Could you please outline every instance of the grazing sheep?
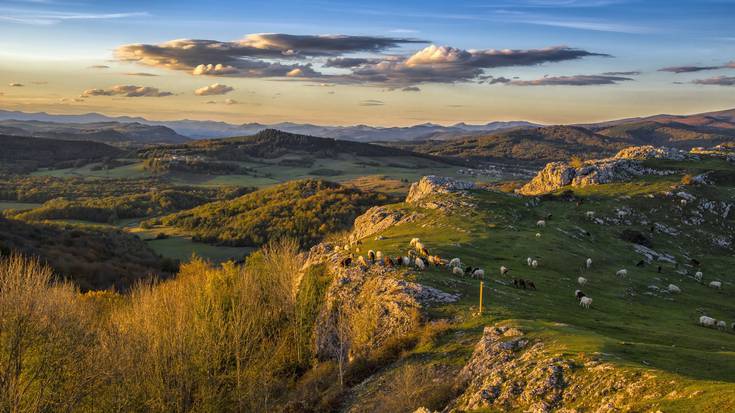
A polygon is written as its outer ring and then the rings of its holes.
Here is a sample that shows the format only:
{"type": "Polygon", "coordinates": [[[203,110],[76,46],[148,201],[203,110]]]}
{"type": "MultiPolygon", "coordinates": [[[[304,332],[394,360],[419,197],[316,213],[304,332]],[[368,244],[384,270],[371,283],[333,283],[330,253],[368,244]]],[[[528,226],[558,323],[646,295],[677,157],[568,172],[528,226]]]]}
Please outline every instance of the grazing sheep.
{"type": "Polygon", "coordinates": [[[369,250],[368,253],[368,259],[371,263],[375,261],[376,255],[374,251],[373,250],[369,250]]]}
{"type": "Polygon", "coordinates": [[[364,257],[365,256],[360,255],[357,260],[359,265],[362,267],[367,267],[369,266],[367,262],[364,257]]]}
{"type": "Polygon", "coordinates": [[[470,276],[474,270],[472,266],[467,266],[464,271],[464,274],[468,276],[470,276]]]}
{"type": "Polygon", "coordinates": [[[462,276],[464,275],[464,271],[459,267],[451,267],[452,269],[452,273],[453,275],[462,276]]]}
{"type": "Polygon", "coordinates": [[[734,322],[732,323],[731,324],[731,330],[735,331],[735,322],[734,322]]]}
{"type": "Polygon", "coordinates": [[[414,258],[418,256],[418,254],[413,250],[409,250],[408,252],[408,256],[412,258],[414,258]]]}
{"type": "Polygon", "coordinates": [[[717,326],[718,330],[724,331],[727,329],[727,325],[725,321],[721,320],[720,320],[718,321],[717,322],[717,326]]]}
{"type": "Polygon", "coordinates": [[[411,261],[410,257],[406,256],[403,256],[402,259],[402,264],[405,266],[409,266],[411,262],[411,261]]]}
{"type": "Polygon", "coordinates": [[[450,260],[449,265],[451,267],[461,267],[461,262],[460,258],[452,258],[454,259],[450,260]]]}
{"type": "Polygon", "coordinates": [[[591,306],[593,301],[592,298],[585,296],[580,299],[580,306],[586,309],[589,309],[591,306]]]}
{"type": "Polygon", "coordinates": [[[538,239],[539,237],[540,239],[541,235],[540,233],[536,233],[535,235],[538,239]]]}
{"type": "Polygon", "coordinates": [[[532,261],[533,261],[531,257],[528,257],[527,260],[527,265],[530,267],[532,265],[532,261]]]}
{"type": "Polygon", "coordinates": [[[350,246],[348,245],[344,245],[343,249],[345,250],[343,251],[348,251],[350,250],[350,246]]]}
{"type": "Polygon", "coordinates": [[[694,276],[695,280],[701,283],[703,279],[703,275],[702,271],[697,271],[694,276]]]}
{"type": "Polygon", "coordinates": [[[662,273],[662,266],[659,265],[657,268],[657,273],[662,273]]]}
{"type": "Polygon", "coordinates": [[[575,290],[575,296],[578,301],[582,299],[584,297],[586,297],[585,293],[581,290],[577,289],[579,290],[575,290]]]}
{"type": "Polygon", "coordinates": [[[531,263],[532,268],[537,268],[539,264],[537,260],[533,260],[531,263]]]}
{"type": "Polygon", "coordinates": [[[706,316],[702,315],[704,316],[700,316],[699,320],[699,324],[702,326],[707,327],[715,327],[717,321],[713,318],[706,316]]]}
{"type": "Polygon", "coordinates": [[[343,259],[342,259],[340,263],[340,266],[343,267],[348,267],[351,265],[352,261],[352,257],[347,257],[343,259]]]}
{"type": "Polygon", "coordinates": [[[418,256],[415,260],[415,266],[418,270],[422,271],[425,270],[426,265],[425,264],[423,260],[419,257],[418,256]]]}
{"type": "Polygon", "coordinates": [[[521,288],[526,289],[527,287],[525,280],[521,279],[513,279],[513,286],[516,288],[521,288]]]}
{"type": "Polygon", "coordinates": [[[385,266],[391,268],[395,266],[394,260],[389,257],[386,257],[384,261],[385,266]]]}
{"type": "Polygon", "coordinates": [[[592,264],[592,260],[591,258],[587,258],[586,263],[586,268],[591,268],[592,264]]]}
{"type": "Polygon", "coordinates": [[[580,276],[577,280],[579,285],[584,285],[586,284],[588,280],[585,278],[580,276]]]}
{"type": "Polygon", "coordinates": [[[475,278],[480,279],[484,279],[484,270],[478,268],[474,270],[472,275],[474,279],[475,278]]]}
{"type": "Polygon", "coordinates": [[[540,228],[544,228],[546,225],[546,221],[544,220],[538,220],[536,224],[536,226],[540,228]]]}
{"type": "Polygon", "coordinates": [[[381,251],[377,251],[375,254],[375,259],[378,261],[383,261],[383,253],[381,251]]]}
{"type": "Polygon", "coordinates": [[[586,211],[586,213],[585,214],[588,219],[593,219],[595,216],[595,212],[593,211],[586,211]]]}
{"type": "Polygon", "coordinates": [[[667,288],[670,293],[674,293],[678,294],[681,293],[681,289],[677,286],[673,284],[669,284],[667,288]]]}
{"type": "Polygon", "coordinates": [[[627,270],[625,269],[621,269],[616,272],[616,276],[620,277],[624,277],[627,276],[627,270]]]}
{"type": "Polygon", "coordinates": [[[527,287],[530,289],[537,290],[537,289],[534,282],[530,280],[525,280],[526,282],[527,287]]]}
{"type": "Polygon", "coordinates": [[[510,270],[510,269],[504,266],[501,266],[500,268],[500,272],[501,276],[505,276],[510,270]]]}
{"type": "Polygon", "coordinates": [[[721,289],[722,283],[719,281],[713,281],[709,283],[709,287],[717,289],[721,289]]]}
{"type": "Polygon", "coordinates": [[[416,244],[420,242],[420,239],[418,238],[412,238],[409,244],[411,247],[415,247],[416,244]]]}
{"type": "Polygon", "coordinates": [[[420,250],[425,249],[425,245],[421,242],[419,241],[415,243],[414,246],[413,246],[416,251],[422,251],[420,250]]]}
{"type": "Polygon", "coordinates": [[[681,201],[680,199],[680,203],[682,206],[686,206],[687,204],[687,200],[683,199],[681,201]]]}

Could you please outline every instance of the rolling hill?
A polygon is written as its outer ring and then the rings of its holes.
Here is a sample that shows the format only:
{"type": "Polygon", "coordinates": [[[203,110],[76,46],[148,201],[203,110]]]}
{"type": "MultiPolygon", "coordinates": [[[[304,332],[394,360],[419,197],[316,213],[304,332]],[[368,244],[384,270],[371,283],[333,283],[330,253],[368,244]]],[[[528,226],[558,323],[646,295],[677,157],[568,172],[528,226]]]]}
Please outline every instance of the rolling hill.
{"type": "Polygon", "coordinates": [[[92,141],[118,145],[146,145],[166,143],[181,143],[191,140],[177,133],[173,130],[165,126],[148,125],[136,122],[127,123],[113,122],[67,123],[27,120],[0,120],[0,133],[51,139],[92,141]]]}
{"type": "Polygon", "coordinates": [[[15,172],[32,171],[40,167],[51,167],[60,168],[81,165],[102,160],[108,158],[116,158],[125,155],[125,151],[102,143],[96,142],[24,137],[4,135],[0,135],[0,170],[15,172]]]}

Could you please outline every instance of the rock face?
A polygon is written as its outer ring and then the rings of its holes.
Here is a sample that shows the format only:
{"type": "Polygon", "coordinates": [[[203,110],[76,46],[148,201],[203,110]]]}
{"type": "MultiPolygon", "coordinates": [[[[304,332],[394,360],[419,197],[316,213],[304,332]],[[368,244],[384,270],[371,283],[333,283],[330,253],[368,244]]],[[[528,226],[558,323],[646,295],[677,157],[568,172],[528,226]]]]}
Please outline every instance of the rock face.
{"type": "Polygon", "coordinates": [[[458,383],[461,394],[445,408],[443,412],[458,412],[488,409],[495,411],[519,411],[539,413],[556,412],[612,412],[625,411],[656,390],[656,377],[651,374],[623,371],[607,363],[594,359],[581,362],[554,356],[547,353],[543,342],[528,338],[520,329],[505,327],[487,326],[470,359],[458,376],[458,383]]]}
{"type": "Polygon", "coordinates": [[[695,158],[694,156],[682,150],[668,147],[656,147],[649,145],[637,146],[625,148],[620,151],[613,157],[617,159],[627,159],[640,160],[655,159],[678,160],[683,160],[695,158]]]}
{"type": "Polygon", "coordinates": [[[352,232],[350,236],[350,242],[353,243],[357,241],[383,231],[392,226],[404,223],[410,222],[417,218],[419,215],[413,212],[407,212],[383,206],[377,206],[369,209],[362,215],[356,218],[352,232]]]}
{"type": "Polygon", "coordinates": [[[537,195],[547,193],[566,186],[581,187],[593,185],[627,181],[645,175],[664,175],[670,172],[644,167],[639,160],[646,159],[665,159],[678,160],[687,159],[688,155],[681,151],[670,148],[656,148],[652,146],[644,146],[642,147],[632,147],[621,150],[615,157],[604,159],[587,161],[580,167],[576,168],[565,162],[553,162],[548,164],[528,183],[521,188],[517,192],[523,195],[537,195]]]}
{"type": "Polygon", "coordinates": [[[475,189],[475,184],[471,182],[461,181],[446,177],[441,177],[430,175],[421,178],[418,182],[412,184],[410,188],[405,202],[410,203],[416,203],[421,200],[432,194],[443,193],[449,193],[475,189]]]}

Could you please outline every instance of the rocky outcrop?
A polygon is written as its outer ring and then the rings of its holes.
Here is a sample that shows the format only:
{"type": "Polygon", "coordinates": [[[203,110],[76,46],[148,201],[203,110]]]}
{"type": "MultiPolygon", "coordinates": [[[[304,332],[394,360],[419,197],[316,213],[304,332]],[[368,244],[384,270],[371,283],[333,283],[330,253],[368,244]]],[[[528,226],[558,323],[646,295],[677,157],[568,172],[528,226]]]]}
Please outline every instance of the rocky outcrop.
{"type": "Polygon", "coordinates": [[[687,154],[672,148],[657,148],[651,146],[633,147],[622,150],[614,157],[605,159],[585,161],[579,168],[564,162],[553,162],[548,164],[528,183],[521,188],[517,192],[523,195],[538,195],[550,192],[566,186],[579,187],[617,182],[623,182],[645,175],[665,175],[673,172],[644,167],[640,160],[646,159],[666,159],[677,160],[686,159],[687,154]]]}
{"type": "Polygon", "coordinates": [[[390,207],[382,206],[377,206],[371,208],[362,215],[356,218],[353,229],[350,235],[350,242],[353,243],[377,233],[382,232],[391,227],[397,225],[404,223],[411,222],[421,215],[414,212],[410,212],[404,211],[390,207]]]}
{"type": "Polygon", "coordinates": [[[471,182],[461,181],[446,177],[442,177],[431,175],[422,177],[419,181],[412,184],[407,195],[405,202],[410,203],[416,203],[430,195],[442,193],[451,193],[475,189],[475,184],[471,182]]]}
{"type": "MultiPolygon", "coordinates": [[[[634,406],[640,408],[634,411],[649,411],[639,404],[641,400],[652,399],[661,395],[656,392],[675,390],[675,384],[667,385],[658,381],[656,376],[647,372],[620,369],[593,356],[577,360],[555,356],[546,351],[543,341],[529,338],[522,330],[510,327],[487,326],[469,361],[458,376],[458,384],[461,394],[445,408],[443,412],[457,412],[487,409],[494,411],[520,411],[540,413],[555,412],[610,412],[627,411],[634,406]]],[[[676,397],[694,397],[681,391],[676,397]]]]}
{"type": "Polygon", "coordinates": [[[398,270],[377,264],[364,268],[354,265],[344,268],[338,264],[346,256],[344,252],[328,243],[323,243],[311,249],[307,261],[307,266],[323,263],[334,277],[327,291],[324,304],[319,315],[315,328],[315,348],[318,359],[339,359],[348,360],[367,355],[380,347],[388,340],[410,332],[415,328],[422,307],[439,302],[443,303],[457,301],[460,297],[424,285],[403,280],[398,270]]]}

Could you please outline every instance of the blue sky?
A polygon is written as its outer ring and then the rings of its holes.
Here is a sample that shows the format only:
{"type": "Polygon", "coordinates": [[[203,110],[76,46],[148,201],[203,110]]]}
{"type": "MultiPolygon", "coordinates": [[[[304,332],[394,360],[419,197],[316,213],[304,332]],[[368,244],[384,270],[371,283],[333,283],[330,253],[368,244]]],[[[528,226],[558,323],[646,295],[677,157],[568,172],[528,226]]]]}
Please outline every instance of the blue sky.
{"type": "MultiPolygon", "coordinates": [[[[165,1],[0,0],[0,107],[68,113],[98,111],[115,114],[134,114],[157,118],[185,117],[245,121],[312,121],[316,123],[410,124],[420,121],[454,122],[522,118],[550,123],[593,120],[665,112],[694,112],[735,106],[735,63],[735,24],[735,1],[623,1],[611,0],[431,1],[165,1]],[[204,39],[226,46],[257,33],[309,36],[336,35],[397,39],[396,44],[362,47],[336,52],[332,49],[299,55],[300,50],[282,50],[282,56],[227,55],[222,61],[191,60],[178,66],[160,60],[171,53],[182,53],[183,47],[156,51],[157,55],[130,58],[145,49],[125,49],[125,45],[157,46],[176,39],[204,39]],[[502,49],[512,49],[516,55],[539,55],[516,64],[496,60],[502,49]],[[241,58],[259,64],[278,62],[282,65],[255,74],[239,64],[241,58]],[[213,65],[231,60],[228,71],[209,71],[203,76],[194,76],[198,64],[213,65]],[[325,62],[343,58],[366,58],[371,60],[348,68],[325,62]],[[226,85],[222,97],[193,91],[212,84],[226,85]],[[135,94],[114,86],[137,86],[135,94]],[[410,57],[431,45],[437,46],[420,56],[410,57]],[[158,76],[132,77],[125,73],[146,73],[158,76]],[[103,70],[90,70],[89,66],[109,66],[103,70]],[[428,43],[401,42],[410,39],[424,40],[428,43]],[[541,51],[556,47],[552,56],[541,51]],[[324,109],[314,109],[315,98],[324,109]],[[373,105],[360,104],[367,101],[381,102],[373,105]]],[[[283,39],[271,38],[266,47],[283,39]]]]}

